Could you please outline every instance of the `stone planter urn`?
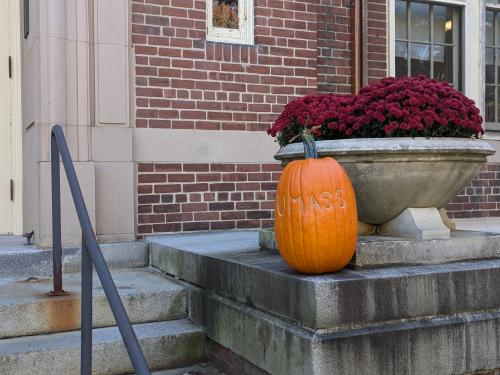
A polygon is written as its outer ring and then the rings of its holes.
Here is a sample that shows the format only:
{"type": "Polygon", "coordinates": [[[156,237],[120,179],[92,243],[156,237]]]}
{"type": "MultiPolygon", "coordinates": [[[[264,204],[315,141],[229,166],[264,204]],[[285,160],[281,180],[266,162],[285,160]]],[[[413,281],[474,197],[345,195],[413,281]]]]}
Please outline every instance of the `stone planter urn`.
{"type": "MultiPolygon", "coordinates": [[[[352,181],[357,199],[358,219],[363,225],[359,228],[373,228],[377,226],[378,233],[427,239],[432,238],[449,238],[450,233],[449,228],[445,226],[438,210],[446,204],[469,184],[490,155],[495,153],[494,148],[484,141],[476,139],[454,138],[360,138],[352,139],[316,141],[319,157],[330,156],[337,160],[344,168],[352,181]]],[[[289,162],[303,157],[303,147],[301,143],[294,143],[281,148],[274,157],[284,165],[289,162]]]]}

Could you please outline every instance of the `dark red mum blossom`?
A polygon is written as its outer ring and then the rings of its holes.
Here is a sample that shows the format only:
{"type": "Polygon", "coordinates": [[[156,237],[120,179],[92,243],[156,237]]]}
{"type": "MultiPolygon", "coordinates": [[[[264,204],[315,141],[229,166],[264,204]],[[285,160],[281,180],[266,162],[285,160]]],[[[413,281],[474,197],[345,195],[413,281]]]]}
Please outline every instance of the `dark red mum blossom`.
{"type": "Polygon", "coordinates": [[[306,127],[314,127],[317,139],[367,138],[386,137],[478,137],[484,133],[482,126],[483,119],[474,102],[445,82],[428,79],[424,76],[396,78],[390,77],[362,88],[357,96],[342,96],[330,94],[308,96],[294,100],[287,105],[268,133],[277,138],[281,146],[301,139],[297,136],[306,127]]]}
{"type": "Polygon", "coordinates": [[[296,137],[306,128],[314,128],[316,139],[331,139],[333,133],[340,133],[339,128],[340,117],[345,116],[346,108],[352,106],[354,97],[346,95],[323,94],[321,95],[313,95],[295,99],[286,106],[283,112],[278,118],[271,129],[268,130],[268,134],[277,138],[279,143],[283,146],[291,142],[291,140],[300,141],[300,137],[296,137]]]}

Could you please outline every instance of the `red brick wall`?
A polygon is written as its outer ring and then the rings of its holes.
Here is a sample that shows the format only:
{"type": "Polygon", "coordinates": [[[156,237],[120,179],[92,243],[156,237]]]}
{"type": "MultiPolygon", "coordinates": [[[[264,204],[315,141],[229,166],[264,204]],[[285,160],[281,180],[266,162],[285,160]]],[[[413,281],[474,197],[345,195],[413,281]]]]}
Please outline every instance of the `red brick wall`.
{"type": "Polygon", "coordinates": [[[450,218],[463,218],[486,217],[496,217],[500,216],[500,164],[496,163],[490,163],[484,166],[468,187],[467,187],[445,207],[450,218]]]}
{"type": "Polygon", "coordinates": [[[323,92],[351,93],[352,89],[353,63],[353,57],[352,48],[353,42],[351,22],[351,15],[352,9],[348,6],[351,1],[329,0],[319,0],[318,27],[317,37],[318,39],[318,47],[317,51],[318,55],[317,63],[318,73],[318,91],[323,92]]]}
{"type": "Polygon", "coordinates": [[[387,7],[386,0],[367,0],[367,37],[366,41],[367,49],[367,77],[368,83],[379,80],[387,76],[388,75],[387,36],[387,7]]]}
{"type": "MultiPolygon", "coordinates": [[[[286,104],[296,97],[316,92],[351,92],[352,70],[351,0],[254,0],[255,22],[255,46],[206,42],[206,2],[202,0],[132,0],[132,42],[135,58],[136,127],[143,128],[257,131],[264,131],[270,126],[286,104]]],[[[138,180],[138,230],[140,234],[158,232],[265,227],[272,225],[272,202],[279,168],[269,164],[235,164],[228,160],[223,164],[144,163],[139,165],[138,180]]],[[[368,72],[370,80],[384,75],[387,67],[386,61],[385,0],[368,0],[368,72]]]]}
{"type": "Polygon", "coordinates": [[[279,164],[248,164],[218,163],[204,164],[182,163],[139,163],[138,168],[138,234],[146,234],[156,232],[260,228],[273,226],[274,195],[281,168],[279,164]]]}
{"type": "MultiPolygon", "coordinates": [[[[353,77],[354,73],[353,54],[353,0],[319,0],[318,23],[317,21],[318,53],[317,65],[318,73],[318,92],[353,93],[353,77]]],[[[367,82],[371,82],[387,76],[388,69],[387,62],[387,17],[386,0],[367,0],[367,6],[366,13],[367,17],[366,24],[367,29],[366,42],[367,49],[366,54],[367,61],[366,66],[367,82]]]]}
{"type": "Polygon", "coordinates": [[[202,0],[132,0],[132,41],[135,53],[136,93],[136,126],[142,128],[169,128],[221,130],[266,130],[292,97],[314,92],[316,88],[316,19],[316,0],[255,0],[255,46],[246,46],[206,42],[206,2],[202,0]]]}

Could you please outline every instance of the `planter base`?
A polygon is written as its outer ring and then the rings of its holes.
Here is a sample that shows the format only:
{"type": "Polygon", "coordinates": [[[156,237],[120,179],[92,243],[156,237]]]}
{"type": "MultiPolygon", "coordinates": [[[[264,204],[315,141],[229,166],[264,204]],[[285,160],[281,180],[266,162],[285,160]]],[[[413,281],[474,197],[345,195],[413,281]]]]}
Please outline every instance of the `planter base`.
{"type": "MultiPolygon", "coordinates": [[[[356,248],[356,253],[350,263],[350,267],[357,268],[367,268],[384,267],[398,265],[409,265],[436,264],[468,260],[478,260],[496,258],[500,258],[500,235],[474,231],[451,231],[450,239],[430,239],[426,240],[380,235],[360,235],[356,248]]],[[[273,230],[260,230],[259,243],[261,249],[277,251],[277,248],[273,230]]]]}
{"type": "Polygon", "coordinates": [[[440,213],[437,208],[406,208],[400,215],[388,222],[377,227],[378,233],[384,235],[419,239],[423,240],[434,239],[450,239],[450,230],[444,223],[440,213]]]}

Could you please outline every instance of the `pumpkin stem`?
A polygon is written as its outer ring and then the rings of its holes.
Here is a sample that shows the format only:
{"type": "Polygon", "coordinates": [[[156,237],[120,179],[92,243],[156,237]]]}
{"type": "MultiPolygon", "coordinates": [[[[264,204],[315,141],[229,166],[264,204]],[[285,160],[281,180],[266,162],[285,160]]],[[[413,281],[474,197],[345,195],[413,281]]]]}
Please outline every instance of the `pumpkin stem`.
{"type": "Polygon", "coordinates": [[[315,139],[313,133],[310,129],[305,129],[302,134],[302,138],[304,147],[304,154],[305,158],[318,158],[318,154],[316,146],[315,139]]]}

